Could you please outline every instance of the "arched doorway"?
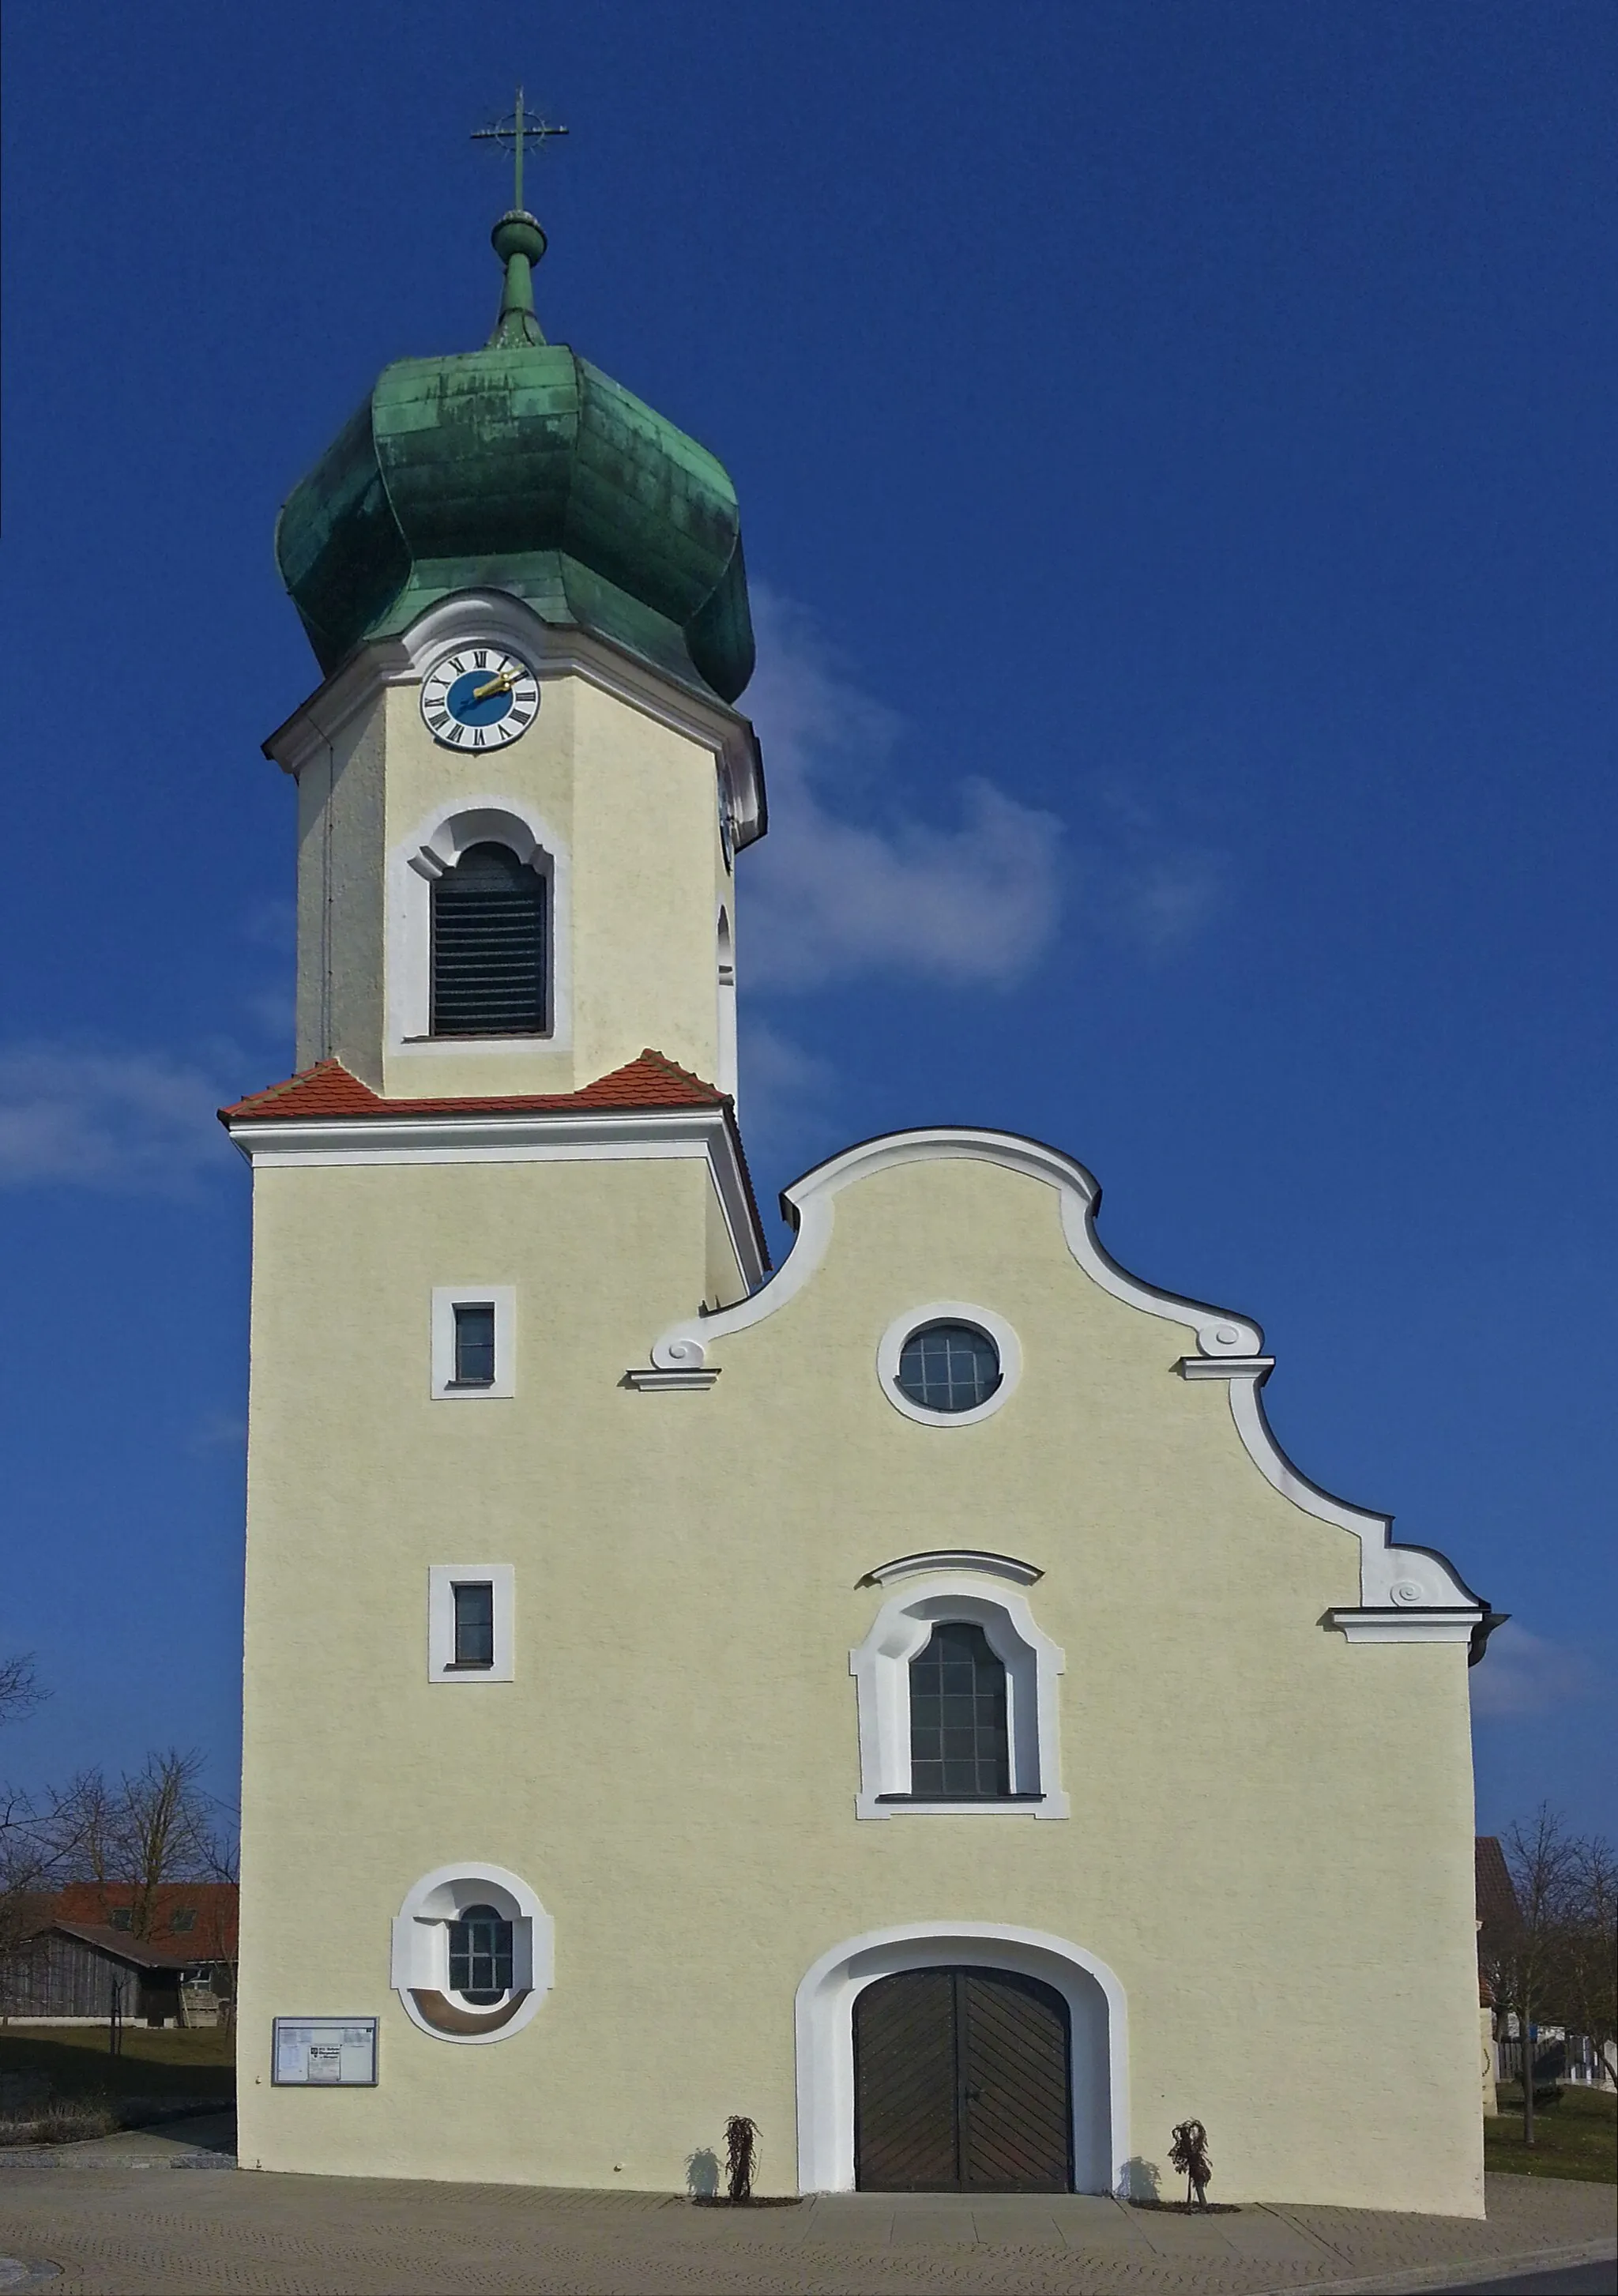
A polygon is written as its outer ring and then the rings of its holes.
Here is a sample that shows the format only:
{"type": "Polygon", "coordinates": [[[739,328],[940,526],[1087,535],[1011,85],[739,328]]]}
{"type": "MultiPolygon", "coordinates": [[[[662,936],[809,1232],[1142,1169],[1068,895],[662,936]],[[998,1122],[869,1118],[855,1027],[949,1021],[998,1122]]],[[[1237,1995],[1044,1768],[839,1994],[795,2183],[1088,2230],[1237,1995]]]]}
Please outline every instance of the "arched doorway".
{"type": "Polygon", "coordinates": [[[1009,1975],[1033,1980],[1064,2004],[1068,2058],[1071,2190],[1100,2194],[1122,2189],[1129,2154],[1128,2017],[1125,1992],[1115,1972],[1085,1947],[1050,1933],[999,1923],[954,1921],[907,1923],[846,1938],[823,1953],[804,1973],[795,2000],[800,2191],[849,2192],[857,2188],[855,2031],[861,1999],[891,1977],[938,1972],[1009,1975]]]}
{"type": "Polygon", "coordinates": [[[984,1966],[939,1966],[902,1971],[863,1988],[853,2004],[856,2185],[872,2191],[1065,2192],[1072,2189],[1072,2040],[1068,2005],[1054,1988],[1027,1974],[984,1966]]]}

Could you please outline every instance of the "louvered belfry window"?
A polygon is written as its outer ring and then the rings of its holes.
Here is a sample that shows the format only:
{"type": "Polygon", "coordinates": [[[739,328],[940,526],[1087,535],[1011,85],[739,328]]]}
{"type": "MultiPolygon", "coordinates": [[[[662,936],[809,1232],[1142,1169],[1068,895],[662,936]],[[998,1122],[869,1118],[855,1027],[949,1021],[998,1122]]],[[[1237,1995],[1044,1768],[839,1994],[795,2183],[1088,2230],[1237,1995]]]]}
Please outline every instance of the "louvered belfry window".
{"type": "Polygon", "coordinates": [[[434,882],[431,893],[431,1033],[436,1036],[540,1034],[546,1027],[546,884],[539,874],[503,845],[489,842],[468,847],[455,867],[434,882]]]}

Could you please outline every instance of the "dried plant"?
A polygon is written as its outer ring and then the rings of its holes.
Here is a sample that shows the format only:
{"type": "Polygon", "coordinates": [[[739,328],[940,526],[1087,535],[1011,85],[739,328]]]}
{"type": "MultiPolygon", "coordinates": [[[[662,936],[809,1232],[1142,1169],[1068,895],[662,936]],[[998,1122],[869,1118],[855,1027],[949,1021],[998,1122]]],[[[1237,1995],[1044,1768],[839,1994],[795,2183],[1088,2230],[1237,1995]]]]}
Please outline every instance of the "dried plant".
{"type": "Polygon", "coordinates": [[[733,2206],[743,2204],[751,2201],[757,2136],[756,2124],[745,2115],[732,2115],[727,2122],[726,2136],[728,2199],[733,2206]]]}
{"type": "Polygon", "coordinates": [[[1205,2128],[1199,2120],[1190,2120],[1173,2128],[1169,2158],[1173,2169],[1187,2177],[1188,2195],[1194,2191],[1195,2207],[1207,2209],[1206,2188],[1212,2174],[1205,2128]]]}

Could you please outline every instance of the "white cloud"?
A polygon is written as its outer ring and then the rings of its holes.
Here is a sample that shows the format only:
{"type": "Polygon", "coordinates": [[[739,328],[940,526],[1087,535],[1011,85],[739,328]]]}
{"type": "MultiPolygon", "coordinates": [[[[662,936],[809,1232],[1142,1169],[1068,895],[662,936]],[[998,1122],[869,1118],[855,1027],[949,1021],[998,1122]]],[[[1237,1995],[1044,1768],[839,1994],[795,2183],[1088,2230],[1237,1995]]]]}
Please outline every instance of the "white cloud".
{"type": "Polygon", "coordinates": [[[236,1096],[199,1069],[162,1053],[120,1053],[37,1044],[0,1047],[0,1186],[68,1185],[160,1193],[182,1189],[203,1168],[222,1160],[223,1136],[214,1114],[223,1101],[236,1096]]]}
{"type": "Polygon", "coordinates": [[[1220,906],[1224,894],[1224,866],[1217,855],[1180,851],[1138,862],[1125,879],[1122,899],[1126,921],[1135,938],[1158,954],[1177,948],[1195,936],[1220,906]]]}
{"type": "Polygon", "coordinates": [[[1588,1664],[1581,1654],[1536,1636],[1512,1620],[1491,1635],[1486,1654],[1469,1677],[1473,1713],[1480,1717],[1518,1716],[1540,1712],[1582,1697],[1589,1686],[1588,1664]]]}
{"type": "Polygon", "coordinates": [[[744,1095],[740,1105],[750,1140],[796,1134],[807,1121],[829,1114],[836,1095],[837,1076],[834,1064],[810,1053],[769,1025],[748,1016],[742,1023],[739,1064],[744,1095]]]}
{"type": "Polygon", "coordinates": [[[956,783],[952,824],[904,817],[883,782],[901,721],[844,676],[803,612],[762,589],[754,592],[760,635],[760,663],[746,702],[765,744],[773,832],[748,863],[744,964],[749,983],[774,989],[806,989],[875,969],[958,984],[1006,985],[1024,974],[1052,942],[1059,917],[1062,822],[975,776],[956,783]]]}
{"type": "Polygon", "coordinates": [[[248,1423],[241,1413],[216,1409],[203,1414],[186,1439],[185,1448],[193,1456],[202,1456],[216,1451],[238,1449],[245,1446],[248,1423]]]}
{"type": "Polygon", "coordinates": [[[296,939],[296,907],[291,898],[271,898],[258,901],[244,914],[240,922],[243,938],[254,946],[269,948],[289,956],[294,950],[296,939]]]}
{"type": "Polygon", "coordinates": [[[244,1000],[244,1011],[262,1035],[290,1042],[295,1029],[295,997],[292,982],[289,980],[250,994],[244,1000]]]}

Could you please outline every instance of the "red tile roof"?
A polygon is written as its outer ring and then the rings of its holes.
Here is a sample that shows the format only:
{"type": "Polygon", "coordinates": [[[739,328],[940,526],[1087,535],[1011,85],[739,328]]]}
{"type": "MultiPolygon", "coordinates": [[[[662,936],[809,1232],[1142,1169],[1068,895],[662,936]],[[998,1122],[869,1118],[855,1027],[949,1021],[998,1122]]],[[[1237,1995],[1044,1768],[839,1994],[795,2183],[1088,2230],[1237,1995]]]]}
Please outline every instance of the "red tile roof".
{"type": "Polygon", "coordinates": [[[636,1060],[571,1094],[384,1099],[333,1058],[324,1060],[284,1081],[251,1095],[218,1111],[224,1122],[298,1117],[342,1117],[564,1112],[575,1110],[630,1111],[694,1106],[723,1107],[729,1097],[649,1047],[636,1060]]]}
{"type": "Polygon", "coordinates": [[[292,1118],[407,1117],[571,1112],[579,1111],[624,1111],[704,1107],[722,1110],[736,1153],[764,1267],[771,1263],[748,1165],[735,1122],[733,1099],[653,1048],[645,1048],[637,1059],[571,1094],[436,1098],[384,1098],[333,1059],[324,1060],[284,1080],[218,1111],[222,1123],[292,1118]]]}
{"type": "Polygon", "coordinates": [[[134,1908],[138,1891],[129,1883],[70,1882],[39,1906],[41,1924],[65,1928],[111,1952],[160,1966],[231,1957],[235,1949],[239,1891],[234,1883],[199,1882],[159,1884],[150,1909],[150,1932],[137,1939],[129,1930],[113,1927],[110,1916],[116,1908],[134,1908]],[[190,1911],[192,1923],[176,1927],[174,1915],[190,1911]]]}
{"type": "Polygon", "coordinates": [[[1507,1951],[1518,1941],[1522,1930],[1522,1915],[1500,1841],[1495,1837],[1475,1837],[1474,1847],[1475,1902],[1482,1947],[1507,1951]]]}

